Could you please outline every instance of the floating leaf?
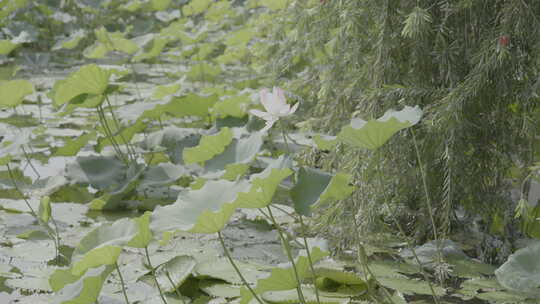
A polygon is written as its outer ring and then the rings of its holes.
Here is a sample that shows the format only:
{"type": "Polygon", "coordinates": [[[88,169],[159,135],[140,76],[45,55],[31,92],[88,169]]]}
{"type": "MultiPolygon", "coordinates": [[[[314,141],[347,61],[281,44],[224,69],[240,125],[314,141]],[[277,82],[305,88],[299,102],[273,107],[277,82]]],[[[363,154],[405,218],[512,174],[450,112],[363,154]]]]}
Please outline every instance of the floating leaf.
{"type": "Polygon", "coordinates": [[[244,46],[257,34],[250,29],[248,28],[243,28],[235,32],[229,33],[228,37],[224,43],[228,46],[240,46],[240,47],[244,46]]]}
{"type": "Polygon", "coordinates": [[[157,86],[154,91],[152,97],[152,99],[162,99],[177,92],[181,88],[180,84],[174,84],[170,85],[165,85],[157,86]]]}
{"type": "Polygon", "coordinates": [[[32,83],[26,80],[13,80],[5,82],[0,82],[0,96],[2,96],[0,99],[0,108],[12,108],[17,106],[21,104],[24,98],[34,92],[34,87],[32,83]]]}
{"type": "MultiPolygon", "coordinates": [[[[217,279],[225,281],[232,284],[242,284],[242,281],[228,260],[224,258],[220,259],[199,263],[195,269],[195,272],[198,278],[211,279],[217,279]]],[[[267,272],[262,270],[259,266],[241,262],[236,262],[237,265],[247,282],[253,284],[257,282],[257,280],[261,279],[267,276],[267,272]]]]}
{"type": "Polygon", "coordinates": [[[182,11],[184,16],[188,16],[195,15],[199,14],[205,11],[210,5],[213,1],[211,0],[197,0],[195,1],[191,1],[187,4],[182,7],[182,11]]]}
{"type": "Polygon", "coordinates": [[[246,95],[239,95],[237,96],[229,97],[215,104],[212,110],[214,115],[221,118],[229,116],[236,117],[240,118],[245,116],[248,105],[251,101],[250,97],[246,95]]]}
{"type": "Polygon", "coordinates": [[[240,288],[233,285],[222,283],[211,280],[204,280],[199,283],[199,288],[207,294],[213,297],[231,298],[235,298],[240,296],[240,288]]]}
{"type": "Polygon", "coordinates": [[[487,275],[492,276],[496,268],[494,266],[478,262],[471,259],[465,256],[457,255],[451,255],[445,258],[449,264],[453,266],[453,274],[460,277],[470,278],[474,278],[481,277],[487,275]]]}
{"type": "Polygon", "coordinates": [[[174,204],[162,207],[157,207],[152,216],[151,228],[156,233],[160,233],[179,230],[200,233],[214,233],[220,231],[225,225],[236,208],[237,193],[248,190],[249,183],[245,181],[233,182],[219,180],[217,181],[207,181],[202,188],[185,193],[181,193],[174,204]]]}
{"type": "Polygon", "coordinates": [[[151,110],[146,111],[139,117],[142,118],[157,119],[166,114],[176,117],[197,116],[205,119],[209,114],[209,109],[216,103],[218,99],[217,95],[201,96],[194,94],[189,94],[185,96],[172,98],[171,101],[164,105],[157,105],[151,110]]]}
{"type": "Polygon", "coordinates": [[[31,132],[26,129],[22,129],[22,131],[17,134],[13,133],[4,135],[3,139],[0,143],[0,165],[5,165],[9,163],[13,157],[19,155],[22,150],[22,146],[29,143],[31,139],[31,132]]]}
{"type": "Polygon", "coordinates": [[[218,65],[214,65],[207,62],[202,62],[197,64],[192,65],[190,69],[186,74],[188,78],[193,81],[203,81],[203,82],[207,81],[212,82],[222,71],[218,65]]]}
{"type": "Polygon", "coordinates": [[[527,247],[519,250],[509,256],[508,260],[500,267],[495,272],[497,279],[502,286],[510,290],[535,298],[540,299],[540,259],[537,258],[540,256],[540,242],[535,242],[527,247]]]}
{"type": "Polygon", "coordinates": [[[183,154],[184,161],[186,164],[197,163],[206,161],[223,152],[227,146],[231,143],[233,136],[232,132],[229,128],[225,127],[220,130],[220,132],[214,135],[204,136],[202,137],[198,146],[184,149],[183,154]]]}
{"type": "MultiPolygon", "coordinates": [[[[432,292],[427,282],[420,280],[403,277],[376,277],[380,284],[386,287],[391,288],[400,292],[411,295],[416,294],[432,295],[432,292]]],[[[445,290],[439,286],[433,286],[434,290],[436,296],[442,296],[445,294],[445,290]]]]}
{"type": "MultiPolygon", "coordinates": [[[[254,288],[255,293],[260,294],[270,291],[278,291],[295,289],[298,285],[294,271],[291,265],[290,267],[276,267],[271,270],[270,276],[258,280],[257,283],[256,288],[254,288]]],[[[298,256],[295,262],[296,268],[300,281],[309,276],[310,274],[310,263],[304,251],[303,254],[298,256]]],[[[313,263],[316,263],[328,255],[328,252],[324,251],[317,247],[313,247],[311,251],[311,259],[313,263]]],[[[242,287],[241,294],[242,299],[241,299],[240,303],[249,303],[253,298],[252,294],[243,288],[242,287]]]]}
{"type": "Polygon", "coordinates": [[[406,106],[403,110],[399,111],[389,110],[380,118],[376,120],[365,121],[358,118],[351,120],[351,124],[342,128],[341,132],[337,136],[339,140],[356,147],[374,150],[383,145],[392,135],[401,130],[412,126],[419,122],[422,116],[422,110],[417,106],[413,108],[408,106],[406,106]]]}
{"type": "Polygon", "coordinates": [[[73,253],[72,258],[73,263],[71,270],[72,274],[79,275],[83,273],[88,269],[103,265],[110,265],[115,263],[124,245],[125,245],[137,235],[139,231],[137,223],[130,219],[125,218],[110,224],[104,224],[87,234],[80,242],[73,253]]]}
{"type": "Polygon", "coordinates": [[[165,10],[170,6],[171,2],[171,0],[151,0],[151,6],[154,11],[161,11],[165,10]]]}
{"type": "MultiPolygon", "coordinates": [[[[269,303],[299,303],[298,293],[296,289],[288,289],[290,290],[269,291],[262,294],[263,300],[269,303]]],[[[312,287],[302,287],[302,292],[306,303],[313,304],[317,303],[324,304],[344,304],[349,302],[349,299],[345,298],[341,298],[318,295],[320,296],[317,298],[315,291],[312,287]]]]}

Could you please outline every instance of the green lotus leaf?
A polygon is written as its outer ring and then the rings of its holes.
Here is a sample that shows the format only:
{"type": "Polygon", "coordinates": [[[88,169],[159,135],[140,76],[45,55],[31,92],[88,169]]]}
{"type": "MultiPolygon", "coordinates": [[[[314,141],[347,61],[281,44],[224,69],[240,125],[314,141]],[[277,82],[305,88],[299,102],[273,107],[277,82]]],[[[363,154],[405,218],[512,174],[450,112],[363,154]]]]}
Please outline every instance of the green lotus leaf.
{"type": "Polygon", "coordinates": [[[197,116],[203,118],[208,117],[210,108],[216,103],[218,99],[217,95],[201,96],[194,94],[189,94],[185,96],[172,98],[171,101],[163,105],[158,105],[151,110],[146,111],[139,117],[142,118],[157,119],[166,114],[176,117],[197,116]]]}
{"type": "Polygon", "coordinates": [[[22,131],[18,133],[11,133],[5,134],[3,139],[0,143],[0,165],[5,165],[9,163],[13,157],[18,155],[22,153],[22,146],[28,144],[31,139],[31,132],[26,129],[22,129],[22,131]]]}
{"type": "Polygon", "coordinates": [[[213,135],[204,136],[202,137],[198,146],[184,149],[183,152],[183,159],[186,164],[204,162],[223,152],[227,146],[231,143],[233,137],[233,133],[229,128],[225,127],[220,130],[217,134],[213,135]]]}
{"type": "Polygon", "coordinates": [[[261,173],[252,175],[250,179],[251,186],[249,192],[243,193],[239,193],[238,198],[238,208],[263,208],[269,205],[272,201],[275,192],[281,181],[291,175],[294,172],[286,166],[288,160],[281,156],[278,160],[269,166],[261,173]]]}
{"type": "Polygon", "coordinates": [[[84,30],[78,30],[70,34],[70,36],[61,39],[56,42],[52,49],[53,51],[61,49],[73,49],[78,46],[79,42],[85,37],[86,33],[84,30]]]}
{"type": "Polygon", "coordinates": [[[224,41],[227,46],[246,46],[249,41],[254,37],[256,33],[252,30],[248,28],[243,28],[239,30],[228,34],[228,38],[224,41]]]}
{"type": "Polygon", "coordinates": [[[390,139],[390,137],[402,129],[410,127],[418,123],[422,116],[422,110],[420,110],[418,106],[412,107],[406,106],[403,110],[399,111],[389,110],[380,118],[376,120],[365,121],[358,118],[351,120],[351,124],[342,128],[341,132],[337,136],[338,139],[346,143],[356,147],[374,150],[381,146],[390,139]]]}
{"type": "MultiPolygon", "coordinates": [[[[123,128],[122,126],[120,130],[113,129],[112,131],[115,135],[114,136],[114,142],[124,145],[125,144],[129,144],[134,135],[143,131],[148,127],[142,120],[137,120],[135,123],[123,128]]],[[[97,152],[100,152],[107,146],[113,145],[113,142],[110,137],[106,136],[107,137],[99,137],[98,140],[97,145],[95,148],[97,152]]],[[[108,124],[113,128],[114,124],[108,124]]]]}
{"type": "Polygon", "coordinates": [[[250,185],[247,181],[232,182],[221,180],[215,181],[207,181],[202,188],[181,193],[175,203],[171,205],[161,207],[157,207],[152,216],[151,227],[152,231],[157,234],[162,234],[163,232],[184,231],[199,233],[215,233],[221,230],[226,224],[237,206],[236,200],[239,192],[246,192],[250,185]]]}
{"type": "Polygon", "coordinates": [[[150,222],[151,212],[146,211],[143,215],[139,217],[134,219],[135,222],[138,228],[138,232],[135,237],[130,240],[127,244],[127,246],[138,248],[146,248],[152,239],[152,233],[150,229],[150,222]]]}
{"type": "Polygon", "coordinates": [[[196,1],[190,1],[186,6],[185,4],[182,8],[183,15],[186,16],[196,15],[201,13],[208,9],[211,4],[212,4],[213,0],[198,0],[196,1]]]}
{"type": "MultiPolygon", "coordinates": [[[[91,304],[96,303],[104,283],[109,275],[114,270],[114,266],[107,265],[89,269],[81,276],[76,278],[72,277],[64,277],[62,278],[58,275],[51,276],[50,283],[51,286],[56,286],[52,288],[57,290],[54,301],[55,304],[91,304]],[[64,281],[61,279],[68,279],[64,281]]],[[[57,270],[56,274],[63,271],[61,270],[57,270]]]]}
{"type": "Polygon", "coordinates": [[[213,297],[230,298],[235,298],[240,296],[240,288],[236,286],[228,284],[222,283],[217,282],[212,280],[204,280],[199,282],[199,288],[207,294],[213,297]]]}
{"type": "Polygon", "coordinates": [[[39,207],[38,212],[38,216],[40,220],[44,223],[48,223],[51,217],[51,202],[49,196],[45,196],[41,198],[39,207]]]}
{"type": "Polygon", "coordinates": [[[79,275],[85,272],[87,269],[103,265],[109,265],[115,263],[124,245],[125,245],[139,233],[139,227],[137,223],[130,219],[125,218],[116,221],[111,224],[104,224],[87,234],[80,242],[74,251],[72,257],[72,274],[79,275]]]}
{"type": "Polygon", "coordinates": [[[237,139],[233,139],[231,144],[229,144],[223,153],[220,154],[205,162],[205,169],[209,171],[220,171],[226,169],[230,165],[247,165],[252,162],[262,146],[263,142],[263,134],[260,132],[253,132],[247,137],[237,139]]]}
{"type": "Polygon", "coordinates": [[[235,13],[234,12],[231,8],[231,2],[227,0],[222,0],[220,1],[214,2],[210,8],[206,10],[205,15],[205,19],[209,21],[216,22],[217,22],[224,19],[223,18],[227,15],[232,15],[235,13]]]}
{"type": "Polygon", "coordinates": [[[332,178],[332,175],[319,170],[306,167],[302,167],[298,172],[296,180],[298,181],[291,190],[291,197],[294,203],[295,211],[302,215],[311,216],[311,206],[315,204],[328,186],[332,178]]]}
{"type": "Polygon", "coordinates": [[[63,146],[55,150],[52,156],[74,156],[91,140],[95,139],[96,135],[96,132],[90,132],[70,140],[67,140],[63,146]]]}
{"type": "Polygon", "coordinates": [[[229,116],[241,118],[245,116],[246,114],[247,107],[251,101],[250,97],[246,95],[240,95],[236,96],[230,97],[216,103],[213,108],[213,115],[221,118],[229,116]]]}
{"type": "Polygon", "coordinates": [[[95,188],[101,190],[111,189],[120,186],[125,179],[127,168],[120,160],[115,157],[95,156],[82,156],[77,158],[74,163],[67,166],[67,178],[71,180],[74,183],[86,183],[90,184],[95,188]]]}
{"type": "MultiPolygon", "coordinates": [[[[199,263],[194,270],[196,277],[200,279],[216,279],[224,281],[231,284],[242,284],[242,281],[229,261],[224,258],[219,258],[221,259],[210,260],[199,263]]],[[[268,273],[259,266],[252,264],[237,261],[235,263],[248,283],[254,284],[259,280],[267,277],[268,273]]]]}
{"type": "Polygon", "coordinates": [[[170,85],[161,85],[156,87],[153,93],[152,98],[153,99],[162,99],[170,95],[174,94],[180,90],[181,86],[180,84],[174,84],[170,85]]]}
{"type": "Polygon", "coordinates": [[[319,198],[318,203],[323,203],[330,200],[342,200],[346,198],[352,194],[355,188],[349,185],[350,181],[351,183],[352,176],[349,174],[341,172],[337,172],[332,178],[329,184],[319,198]]]}
{"type": "Polygon", "coordinates": [[[192,65],[190,69],[186,74],[188,79],[194,81],[212,82],[222,71],[218,65],[211,64],[207,62],[202,62],[197,64],[192,65]]]}
{"type": "Polygon", "coordinates": [[[170,7],[171,1],[172,0],[151,0],[151,6],[154,11],[161,11],[165,10],[170,7]]]}
{"type": "Polygon", "coordinates": [[[141,164],[133,164],[133,162],[127,170],[123,180],[119,184],[114,187],[109,187],[108,192],[107,192],[97,199],[91,202],[89,206],[90,210],[118,210],[125,209],[126,205],[125,201],[128,200],[140,183],[141,182],[140,177],[144,171],[144,166],[141,164]]]}
{"type": "Polygon", "coordinates": [[[227,48],[224,53],[218,56],[214,59],[217,63],[224,64],[229,64],[240,61],[247,56],[248,51],[248,47],[227,47],[227,48]]]}
{"type": "Polygon", "coordinates": [[[289,2],[288,0],[258,0],[258,2],[257,2],[259,5],[268,7],[271,10],[278,10],[285,9],[287,6],[289,2]]]}
{"type": "Polygon", "coordinates": [[[242,176],[248,171],[250,166],[248,164],[244,164],[240,163],[241,164],[229,164],[225,166],[225,172],[220,177],[220,178],[225,180],[234,181],[241,177],[242,176]]]}
{"type": "Polygon", "coordinates": [[[143,174],[143,178],[141,182],[141,186],[162,186],[169,185],[177,180],[183,176],[189,175],[189,170],[187,170],[185,166],[179,165],[175,165],[169,162],[164,163],[160,163],[155,166],[148,167],[143,174]]]}
{"type": "Polygon", "coordinates": [[[82,258],[74,263],[71,269],[72,275],[79,276],[86,272],[88,269],[98,267],[104,265],[112,265],[116,263],[120,254],[123,249],[119,246],[113,246],[109,245],[93,249],[85,254],[82,258]]]}
{"type": "Polygon", "coordinates": [[[0,55],[9,55],[13,50],[17,48],[20,44],[12,42],[13,41],[7,40],[0,40],[0,55]]]}
{"type": "Polygon", "coordinates": [[[324,150],[330,150],[338,144],[338,140],[336,136],[331,136],[318,134],[313,136],[313,140],[319,149],[324,150]]]}
{"type": "Polygon", "coordinates": [[[191,256],[184,255],[180,255],[173,258],[166,262],[162,264],[157,268],[156,275],[158,282],[162,289],[166,292],[172,292],[182,285],[187,278],[191,275],[197,264],[197,260],[191,256]]]}
{"type": "Polygon", "coordinates": [[[0,108],[12,108],[17,106],[21,104],[24,98],[34,92],[34,87],[32,83],[26,80],[13,80],[5,82],[0,82],[0,96],[2,96],[0,99],[0,108]]]}
{"type": "Polygon", "coordinates": [[[304,167],[298,171],[297,182],[291,190],[291,197],[294,203],[295,209],[297,213],[307,216],[311,216],[312,207],[330,200],[341,200],[346,198],[351,195],[354,190],[354,186],[349,186],[349,183],[352,178],[350,174],[338,173],[333,176],[329,174],[316,169],[304,167]]]}
{"type": "MultiPolygon", "coordinates": [[[[432,292],[430,288],[428,283],[422,280],[408,278],[406,277],[378,277],[377,279],[381,285],[396,290],[405,294],[412,295],[417,294],[432,295],[432,292]]],[[[443,296],[445,293],[445,289],[439,286],[433,286],[434,290],[436,296],[443,296]]]]}
{"type": "Polygon", "coordinates": [[[527,247],[516,251],[515,253],[511,255],[505,263],[495,271],[496,278],[502,286],[508,289],[536,299],[540,299],[540,259],[538,258],[540,255],[540,242],[535,242],[527,247]]]}
{"type": "MultiPolygon", "coordinates": [[[[133,62],[138,62],[158,57],[163,51],[166,46],[171,40],[172,39],[160,37],[155,37],[152,41],[149,48],[144,51],[144,53],[142,49],[133,57],[133,62]]],[[[158,99],[160,98],[155,98],[158,99]]]]}
{"type": "MultiPolygon", "coordinates": [[[[364,276],[360,274],[353,271],[345,271],[345,264],[336,262],[332,260],[329,260],[324,262],[320,263],[314,266],[318,283],[315,282],[316,285],[324,289],[327,287],[333,287],[332,289],[340,285],[355,285],[359,287],[366,287],[364,276]]],[[[311,272],[310,275],[311,278],[311,272]]]]}
{"type": "Polygon", "coordinates": [[[84,56],[88,58],[102,58],[108,53],[112,51],[116,51],[123,52],[128,54],[132,54],[136,52],[139,48],[137,44],[130,40],[125,38],[123,33],[117,32],[109,32],[103,27],[95,30],[94,32],[96,36],[96,42],[91,46],[84,51],[84,56]]]}
{"type": "MultiPolygon", "coordinates": [[[[269,291],[262,294],[262,299],[270,303],[299,303],[298,293],[296,289],[288,289],[290,290],[269,291]]],[[[302,292],[306,303],[313,304],[317,303],[324,304],[344,304],[349,302],[349,299],[341,297],[336,297],[324,296],[320,294],[318,298],[313,287],[307,287],[302,287],[302,292]]]]}
{"type": "MultiPolygon", "coordinates": [[[[255,293],[259,294],[263,294],[269,291],[280,291],[294,289],[298,286],[298,283],[295,276],[294,270],[292,266],[284,268],[278,267],[272,269],[270,275],[266,278],[258,280],[256,287],[254,289],[255,293]]],[[[298,256],[295,262],[297,271],[300,281],[301,281],[310,276],[310,264],[308,258],[303,254],[298,256]]],[[[313,247],[311,251],[311,259],[314,264],[330,254],[317,247],[313,247]]],[[[241,299],[240,303],[250,303],[253,297],[251,293],[241,290],[241,299]]]]}
{"type": "Polygon", "coordinates": [[[77,71],[73,73],[67,78],[56,83],[53,90],[53,99],[56,106],[59,106],[71,101],[82,94],[95,95],[100,95],[104,94],[108,86],[111,73],[110,71],[103,69],[93,63],[82,67],[77,71]]]}

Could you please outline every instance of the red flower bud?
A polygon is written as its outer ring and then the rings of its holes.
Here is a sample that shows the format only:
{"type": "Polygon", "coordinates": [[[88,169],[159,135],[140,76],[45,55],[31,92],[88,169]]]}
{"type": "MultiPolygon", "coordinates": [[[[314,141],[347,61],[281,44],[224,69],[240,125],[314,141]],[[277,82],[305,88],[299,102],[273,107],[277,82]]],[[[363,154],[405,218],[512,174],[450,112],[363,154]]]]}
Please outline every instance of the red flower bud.
{"type": "Polygon", "coordinates": [[[498,41],[499,45],[506,47],[509,44],[510,40],[509,36],[505,35],[503,35],[499,37],[498,41]]]}

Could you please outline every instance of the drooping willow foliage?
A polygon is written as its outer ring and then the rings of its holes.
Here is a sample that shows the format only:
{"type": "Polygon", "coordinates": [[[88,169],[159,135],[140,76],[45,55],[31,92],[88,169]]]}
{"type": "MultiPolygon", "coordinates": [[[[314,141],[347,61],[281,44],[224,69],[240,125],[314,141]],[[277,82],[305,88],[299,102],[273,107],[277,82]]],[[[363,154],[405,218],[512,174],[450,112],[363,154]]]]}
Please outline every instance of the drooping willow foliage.
{"type": "MultiPolygon", "coordinates": [[[[483,231],[511,248],[515,202],[510,198],[510,190],[523,179],[527,169],[535,160],[535,137],[538,133],[540,78],[540,2],[528,0],[464,0],[412,1],[390,0],[332,0],[320,1],[292,0],[288,12],[272,22],[277,28],[267,39],[274,42],[267,53],[273,61],[267,66],[278,83],[286,83],[289,90],[300,96],[303,101],[302,107],[312,118],[312,122],[300,126],[305,129],[334,135],[352,117],[375,118],[391,108],[401,108],[405,105],[421,105],[425,114],[422,124],[411,133],[407,131],[395,137],[379,152],[345,150],[340,146],[328,153],[313,151],[305,156],[307,162],[329,169],[344,170],[355,173],[358,189],[353,197],[325,210],[320,217],[351,233],[343,233],[344,241],[352,234],[355,218],[362,232],[397,230],[387,218],[389,211],[398,215],[407,233],[422,242],[433,237],[426,209],[426,199],[415,149],[415,138],[427,176],[427,182],[440,236],[447,237],[461,225],[468,226],[475,218],[483,231]]],[[[503,250],[496,256],[482,256],[487,259],[501,259],[509,252],[503,250]]]]}

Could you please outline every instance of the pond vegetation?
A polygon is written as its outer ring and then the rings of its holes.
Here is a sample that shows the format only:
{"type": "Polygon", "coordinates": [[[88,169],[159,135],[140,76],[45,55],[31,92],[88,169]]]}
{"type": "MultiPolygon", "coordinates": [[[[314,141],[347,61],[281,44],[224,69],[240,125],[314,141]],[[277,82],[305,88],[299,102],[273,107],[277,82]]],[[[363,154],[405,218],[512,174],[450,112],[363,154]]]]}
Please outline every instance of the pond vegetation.
{"type": "Polygon", "coordinates": [[[38,304],[143,303],[259,303],[395,303],[538,303],[540,279],[539,209],[529,196],[537,178],[538,72],[540,41],[539,4],[515,1],[437,1],[433,4],[362,0],[54,0],[42,1],[14,0],[0,2],[0,303],[38,304]],[[524,21],[516,25],[506,19],[524,21]]]}

